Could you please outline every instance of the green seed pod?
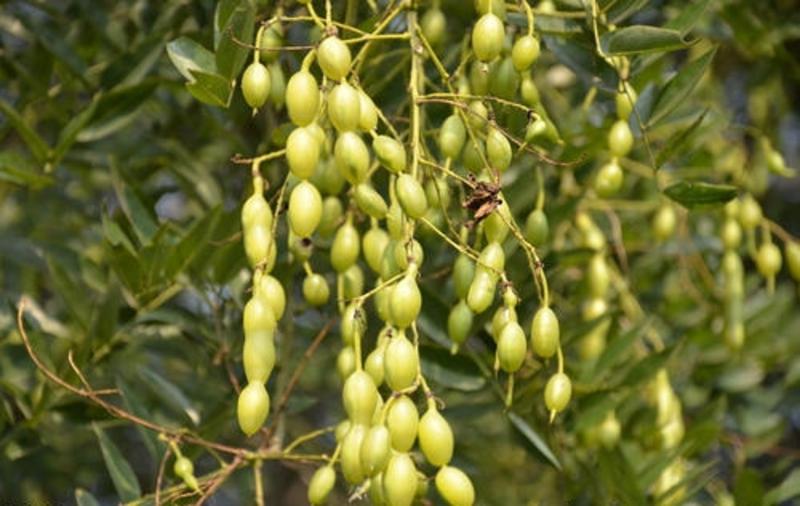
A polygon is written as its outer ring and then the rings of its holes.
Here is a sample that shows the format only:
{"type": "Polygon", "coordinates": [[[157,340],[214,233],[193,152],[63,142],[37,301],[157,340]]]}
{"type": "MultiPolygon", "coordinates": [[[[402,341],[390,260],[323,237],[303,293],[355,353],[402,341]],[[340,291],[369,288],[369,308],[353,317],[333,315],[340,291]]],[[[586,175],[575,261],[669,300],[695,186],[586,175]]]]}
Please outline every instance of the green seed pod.
{"type": "Polygon", "coordinates": [[[292,75],[287,84],[286,93],[286,101],[287,109],[290,119],[295,125],[303,127],[308,125],[313,122],[318,113],[320,104],[320,93],[317,81],[313,75],[306,70],[301,70],[292,75]]]}
{"type": "Polygon", "coordinates": [[[540,53],[540,45],[538,39],[530,35],[525,35],[516,40],[513,46],[511,55],[514,67],[517,71],[522,72],[529,69],[538,58],[540,53]]]}
{"type": "Polygon", "coordinates": [[[273,276],[267,274],[260,277],[259,284],[259,289],[262,295],[272,308],[274,315],[277,321],[283,316],[286,304],[286,298],[284,289],[280,282],[273,276]]]}
{"type": "Polygon", "coordinates": [[[483,220],[483,231],[486,238],[489,243],[495,243],[499,244],[503,242],[508,235],[509,229],[507,222],[511,222],[512,219],[510,210],[506,202],[504,201],[483,220]]]}
{"type": "Polygon", "coordinates": [[[436,47],[445,37],[447,28],[445,15],[438,7],[432,7],[423,14],[420,20],[420,27],[425,38],[431,46],[436,47]]]}
{"type": "Polygon", "coordinates": [[[336,427],[334,432],[337,443],[341,443],[344,439],[349,431],[351,426],[354,425],[348,419],[344,419],[338,423],[336,427]]]}
{"type": "Polygon", "coordinates": [[[462,161],[465,168],[474,174],[478,175],[483,171],[484,167],[485,145],[481,140],[477,139],[474,141],[470,140],[466,144],[463,150],[462,157],[462,161]]]}
{"type": "Polygon", "coordinates": [[[274,24],[267,28],[263,33],[259,45],[260,55],[260,59],[268,63],[275,62],[278,58],[281,49],[283,45],[283,39],[282,34],[283,30],[280,25],[274,24]]]}
{"type": "Polygon", "coordinates": [[[439,412],[433,404],[429,404],[429,408],[421,418],[418,425],[418,437],[420,448],[428,461],[436,467],[440,467],[449,463],[453,455],[454,439],[452,430],[449,424],[446,420],[439,412]]]}
{"type": "Polygon", "coordinates": [[[303,282],[302,289],[304,298],[309,305],[317,307],[325,305],[329,299],[330,293],[329,285],[324,277],[320,274],[316,273],[312,273],[305,278],[303,282]]]}
{"type": "Polygon", "coordinates": [[[410,506],[415,498],[417,486],[417,471],[413,461],[407,453],[395,453],[389,460],[382,478],[384,491],[385,500],[389,506],[410,506]]]}
{"type": "Polygon", "coordinates": [[[364,275],[362,269],[358,264],[354,264],[344,272],[342,278],[343,288],[343,292],[345,299],[353,299],[363,294],[364,288],[364,275]]]}
{"type": "Polygon", "coordinates": [[[377,227],[373,227],[363,236],[362,243],[363,255],[369,267],[376,273],[380,273],[381,264],[384,252],[388,245],[390,239],[388,233],[382,229],[377,227]]]}
{"type": "Polygon", "coordinates": [[[400,329],[406,328],[414,322],[419,314],[422,302],[421,295],[415,279],[416,275],[416,268],[410,269],[405,276],[392,288],[389,301],[389,310],[391,315],[392,323],[400,329]]]}
{"type": "Polygon", "coordinates": [[[489,113],[488,109],[482,101],[478,100],[474,100],[469,104],[468,121],[470,125],[473,129],[483,131],[487,125],[489,113]]]}
{"type": "Polygon", "coordinates": [[[269,411],[270,401],[269,396],[263,383],[259,382],[250,382],[240,393],[237,405],[237,417],[240,428],[247,436],[251,436],[260,429],[267,417],[269,411]]]}
{"type": "Polygon", "coordinates": [[[368,428],[362,424],[353,424],[343,441],[341,448],[340,461],[342,473],[346,481],[352,485],[358,484],[364,481],[365,475],[360,456],[361,447],[368,428]]]}
{"type": "Polygon", "coordinates": [[[621,432],[621,426],[613,411],[609,411],[603,421],[600,425],[598,434],[601,444],[608,449],[611,449],[616,446],[619,440],[621,432]]]}
{"type": "Polygon", "coordinates": [[[400,173],[405,170],[407,162],[405,148],[401,142],[391,137],[384,135],[379,135],[374,138],[372,146],[376,156],[382,165],[391,172],[396,173],[400,173]]]}
{"type": "Polygon", "coordinates": [[[356,303],[350,303],[345,309],[341,319],[340,328],[341,336],[345,345],[352,345],[357,336],[364,336],[366,329],[366,319],[364,313],[356,303]]]}
{"type": "Polygon", "coordinates": [[[479,314],[485,311],[492,303],[494,298],[496,286],[496,277],[484,270],[477,270],[467,293],[466,302],[469,307],[475,314],[479,314]]]}
{"type": "Polygon", "coordinates": [[[763,218],[761,206],[749,193],[740,201],[739,216],[739,220],[742,226],[746,230],[753,230],[760,224],[763,218]]]}
{"type": "Polygon", "coordinates": [[[525,335],[521,326],[515,321],[510,321],[504,326],[499,335],[497,349],[497,355],[500,366],[505,372],[512,373],[520,369],[524,361],[527,349],[525,335]]]}
{"type": "Polygon", "coordinates": [[[534,209],[529,215],[526,221],[524,232],[525,239],[535,247],[540,247],[547,243],[549,235],[549,225],[548,218],[542,209],[534,209]]]}
{"type": "Polygon", "coordinates": [[[266,66],[258,62],[253,62],[246,68],[242,77],[241,86],[245,101],[252,108],[256,109],[262,107],[269,96],[271,83],[269,71],[266,66]]]}
{"type": "Polygon", "coordinates": [[[549,128],[547,121],[540,117],[537,117],[535,120],[529,123],[526,129],[525,138],[526,142],[536,144],[537,138],[545,136],[548,132],[549,128]]]}
{"type": "Polygon", "coordinates": [[[370,161],[369,153],[366,145],[359,135],[351,131],[347,131],[340,134],[336,141],[334,148],[334,156],[337,168],[342,176],[349,182],[354,185],[364,181],[366,179],[370,161]]]}
{"type": "Polygon", "coordinates": [[[336,479],[336,474],[332,466],[326,465],[317,469],[310,480],[307,493],[307,497],[310,504],[314,506],[324,504],[334,487],[336,479]]]}
{"type": "Polygon", "coordinates": [[[184,482],[188,486],[195,491],[199,491],[199,485],[194,473],[194,467],[192,461],[183,456],[179,456],[174,463],[173,470],[176,476],[180,477],[184,482]]]}
{"type": "Polygon", "coordinates": [[[352,375],[355,371],[356,358],[354,349],[350,346],[345,346],[339,353],[337,357],[337,371],[341,380],[344,381],[352,375]]]}
{"type": "Polygon", "coordinates": [[[307,179],[313,176],[319,163],[320,145],[316,136],[310,129],[303,127],[297,127],[289,135],[286,142],[286,157],[291,172],[300,179],[307,179]]]}
{"type": "Polygon", "coordinates": [[[385,377],[385,346],[378,346],[367,356],[364,368],[371,377],[378,388],[384,381],[385,377]]]}
{"type": "Polygon", "coordinates": [[[245,375],[249,382],[255,382],[266,383],[274,367],[276,355],[273,336],[274,331],[260,331],[252,334],[245,339],[243,350],[243,360],[245,375]]]}
{"type": "Polygon", "coordinates": [[[425,192],[428,203],[431,208],[444,209],[448,209],[451,199],[451,195],[449,186],[444,178],[435,177],[427,180],[425,184],[425,192]]]}
{"type": "Polygon", "coordinates": [[[508,169],[513,155],[510,143],[504,134],[498,128],[490,128],[486,141],[486,151],[489,163],[501,173],[508,169]]]}
{"type": "Polygon", "coordinates": [[[409,267],[410,263],[421,265],[424,259],[424,251],[420,243],[416,239],[412,239],[410,242],[396,241],[394,248],[395,261],[399,269],[405,270],[409,267]]]}
{"type": "Polygon", "coordinates": [[[342,396],[345,410],[350,420],[356,424],[369,424],[373,415],[378,398],[378,394],[377,389],[371,377],[362,370],[353,372],[347,379],[343,387],[342,396]]]}
{"type": "Polygon", "coordinates": [[[367,476],[374,476],[384,470],[391,456],[391,437],[388,429],[383,425],[375,425],[368,430],[364,438],[360,451],[360,457],[362,468],[367,476]]]}
{"type": "Polygon", "coordinates": [[[633,135],[627,121],[621,120],[617,120],[612,126],[609,132],[608,141],[609,149],[613,156],[618,157],[625,157],[631,150],[634,142],[633,135]]]}
{"type": "Polygon", "coordinates": [[[382,481],[383,474],[380,473],[370,478],[370,483],[368,492],[368,496],[371,504],[374,506],[385,506],[386,504],[383,489],[383,479],[382,481]]]}
{"type": "Polygon", "coordinates": [[[784,253],[788,269],[792,277],[796,280],[800,281],[800,244],[793,241],[785,242],[785,249],[784,253]]]}
{"type": "Polygon", "coordinates": [[[406,337],[404,332],[400,331],[397,336],[391,339],[385,351],[384,364],[384,377],[387,385],[395,391],[402,391],[414,385],[416,381],[419,366],[417,352],[414,346],[406,337]]]}
{"type": "MultiPolygon", "coordinates": [[[[389,301],[392,287],[382,287],[375,293],[374,302],[375,309],[378,316],[381,321],[388,322],[390,318],[389,301]]],[[[383,282],[384,278],[380,278],[376,282],[376,286],[383,282]]]]}
{"type": "Polygon", "coordinates": [[[360,108],[361,104],[359,93],[355,88],[346,82],[342,82],[334,87],[328,94],[327,105],[328,118],[336,129],[340,132],[350,131],[354,130],[358,127],[361,116],[360,108]]]}
{"type": "Polygon", "coordinates": [[[612,159],[611,161],[603,165],[599,170],[596,177],[594,187],[598,195],[602,198],[608,198],[613,196],[621,189],[624,178],[624,173],[616,160],[612,159]]]}
{"type": "Polygon", "coordinates": [[[258,292],[253,294],[253,296],[247,303],[244,308],[243,315],[243,322],[244,334],[246,338],[249,336],[259,332],[271,332],[275,330],[277,323],[273,312],[273,308],[268,299],[258,292]]]}
{"type": "Polygon", "coordinates": [[[540,95],[537,87],[534,81],[530,75],[526,74],[522,79],[520,86],[520,96],[522,97],[523,103],[529,107],[536,107],[540,102],[540,95]]]}
{"type": "Polygon", "coordinates": [[[673,235],[676,225],[677,218],[674,208],[668,204],[664,204],[657,211],[653,218],[652,227],[653,233],[657,240],[664,241],[673,235]]]}
{"type": "Polygon", "coordinates": [[[269,205],[261,192],[257,192],[250,196],[245,202],[242,208],[241,215],[241,220],[243,229],[248,230],[255,226],[262,226],[269,230],[272,226],[273,214],[269,205]]]}
{"type": "Polygon", "coordinates": [[[244,249],[250,265],[254,267],[264,262],[269,265],[271,256],[273,260],[276,253],[270,229],[265,226],[260,224],[256,224],[245,230],[244,237],[244,249]]]}
{"type": "Polygon", "coordinates": [[[293,232],[300,237],[310,237],[321,221],[322,211],[322,198],[319,192],[314,185],[306,181],[301,181],[293,190],[290,196],[288,211],[288,221],[293,232]]]}
{"type": "Polygon", "coordinates": [[[491,334],[496,343],[498,340],[504,327],[509,323],[519,321],[515,307],[504,304],[498,307],[493,316],[491,326],[491,334]]]}
{"type": "Polygon", "coordinates": [[[334,238],[331,248],[331,263],[335,270],[340,273],[345,271],[357,261],[360,251],[360,238],[357,229],[350,223],[346,221],[338,230],[334,238]]]}
{"type": "Polygon", "coordinates": [[[351,54],[347,45],[336,36],[330,36],[323,40],[317,48],[317,61],[325,76],[332,80],[337,82],[341,80],[348,74],[351,64],[351,54]]]}
{"type": "Polygon", "coordinates": [[[380,274],[381,278],[386,279],[390,279],[401,272],[401,270],[396,261],[397,257],[395,253],[397,246],[401,242],[390,239],[389,243],[384,251],[381,259],[380,274]]]}
{"type": "Polygon", "coordinates": [[[437,473],[435,480],[437,490],[443,499],[451,506],[473,506],[475,499],[475,493],[474,488],[468,476],[459,469],[451,466],[443,466],[437,473]]]}
{"type": "Polygon", "coordinates": [[[335,196],[328,196],[323,199],[322,206],[322,212],[321,219],[316,231],[319,236],[325,238],[331,238],[337,229],[342,220],[344,210],[341,202],[339,198],[335,196]]]}
{"type": "Polygon", "coordinates": [[[285,103],[286,97],[286,80],[284,72],[279,62],[275,62],[270,64],[268,68],[271,78],[271,85],[269,99],[276,110],[280,110],[285,103]]]}
{"type": "Polygon", "coordinates": [[[502,20],[493,13],[487,13],[480,18],[473,29],[471,38],[473,51],[475,55],[480,61],[487,62],[491,61],[499,55],[502,49],[505,37],[505,27],[502,20]]]}
{"type": "Polygon", "coordinates": [[[548,409],[553,412],[559,412],[563,411],[569,402],[571,397],[572,389],[571,381],[567,375],[563,373],[555,373],[548,381],[545,388],[545,403],[548,409]]]}
{"type": "Polygon", "coordinates": [[[445,158],[457,159],[460,155],[466,139],[466,130],[462,119],[456,114],[452,114],[446,118],[441,127],[439,133],[438,141],[440,150],[445,158]]]}
{"type": "Polygon", "coordinates": [[[469,335],[473,321],[473,314],[464,300],[460,300],[453,308],[449,314],[447,328],[450,339],[456,344],[464,343],[469,335]]]}
{"type": "Polygon", "coordinates": [[[548,307],[541,307],[535,314],[531,327],[531,347],[536,354],[543,358],[550,358],[555,354],[559,346],[560,337],[559,322],[554,312],[548,307]]]}
{"type": "Polygon", "coordinates": [[[393,449],[399,452],[408,452],[412,447],[417,436],[417,431],[419,419],[419,415],[416,407],[412,400],[406,395],[401,395],[394,400],[388,410],[386,418],[386,425],[390,432],[393,449]]]}
{"type": "Polygon", "coordinates": [[[616,94],[615,103],[617,115],[620,120],[628,120],[633,110],[634,105],[638,97],[633,87],[626,81],[624,84],[625,91],[621,91],[616,94]]]}
{"type": "Polygon", "coordinates": [[[403,173],[397,177],[395,188],[398,200],[405,214],[411,218],[418,219],[425,215],[428,208],[427,200],[423,189],[420,183],[414,177],[409,174],[403,173]]]}
{"type": "Polygon", "coordinates": [[[500,98],[508,100],[514,100],[519,87],[520,79],[518,71],[514,67],[511,57],[506,57],[490,65],[489,80],[489,90],[491,94],[500,98]]]}
{"type": "Polygon", "coordinates": [[[463,254],[460,254],[454,263],[452,277],[454,289],[456,296],[460,299],[464,299],[467,295],[475,274],[475,265],[469,257],[463,254]]]}
{"type": "Polygon", "coordinates": [[[354,198],[357,205],[363,212],[372,217],[378,219],[383,219],[386,215],[388,211],[388,206],[380,193],[375,190],[369,183],[363,183],[357,185],[354,190],[354,198]]]}
{"type": "Polygon", "coordinates": [[[358,128],[363,131],[368,132],[372,131],[377,127],[378,119],[378,114],[377,109],[373,101],[363,90],[358,90],[359,100],[359,115],[358,128]]]}
{"type": "Polygon", "coordinates": [[[742,236],[742,231],[738,221],[732,218],[726,218],[723,224],[721,234],[721,238],[723,245],[726,250],[734,250],[738,248],[741,242],[742,236]]]}
{"type": "Polygon", "coordinates": [[[477,271],[483,270],[490,274],[495,280],[504,271],[505,265],[505,254],[501,245],[497,242],[490,242],[484,247],[479,256],[477,271]]]}
{"type": "Polygon", "coordinates": [[[601,298],[606,296],[610,283],[610,276],[609,269],[603,254],[598,253],[593,255],[588,263],[586,278],[589,294],[593,297],[601,298]]]}
{"type": "Polygon", "coordinates": [[[756,257],[756,265],[760,273],[766,278],[774,277],[780,270],[782,265],[782,259],[780,249],[773,243],[768,241],[763,243],[758,250],[756,257]]]}

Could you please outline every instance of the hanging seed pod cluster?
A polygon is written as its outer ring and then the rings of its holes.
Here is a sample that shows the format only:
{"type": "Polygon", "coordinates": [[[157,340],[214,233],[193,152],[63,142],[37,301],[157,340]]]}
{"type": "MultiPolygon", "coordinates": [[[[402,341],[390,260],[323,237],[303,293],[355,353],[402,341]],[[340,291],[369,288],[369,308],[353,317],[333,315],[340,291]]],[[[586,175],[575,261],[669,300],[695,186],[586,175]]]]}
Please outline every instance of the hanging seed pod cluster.
{"type": "MultiPolygon", "coordinates": [[[[685,435],[683,404],[666,365],[672,349],[666,323],[649,319],[637,297],[637,280],[628,277],[631,261],[644,247],[625,248],[633,240],[673,253],[712,284],[719,277],[721,318],[712,323],[732,351],[745,343],[746,269],[741,254],[746,251],[771,292],[785,260],[790,275],[800,280],[800,244],[766,217],[750,193],[737,198],[726,185],[687,186],[649,168],[655,161],[647,129],[658,124],[659,100],[676,100],[669,88],[660,96],[633,84],[637,53],[592,2],[590,21],[597,45],[592,54],[603,70],[573,114],[582,127],[562,132],[553,111],[569,97],[577,77],[548,53],[566,54],[551,35],[561,17],[553,4],[483,0],[458,7],[471,16],[464,33],[453,32],[442,1],[427,2],[367,2],[341,11],[325,1],[325,12],[316,12],[320,2],[290,2],[262,10],[253,41],[238,41],[251,51],[238,83],[250,120],[268,124],[268,139],[256,143],[261,154],[233,159],[251,169],[247,195],[241,209],[242,241],[251,276],[243,309],[242,382],[235,411],[243,434],[274,436],[283,419],[270,413],[272,387],[276,358],[292,355],[283,333],[304,313],[330,320],[341,341],[326,340],[321,346],[336,347],[335,372],[341,394],[336,423],[334,433],[308,481],[307,499],[312,505],[327,503],[338,491],[379,505],[408,506],[434,496],[452,506],[470,506],[478,501],[467,461],[459,457],[459,426],[434,367],[427,367],[426,350],[475,364],[511,421],[557,468],[561,464],[531,426],[578,433],[588,448],[616,452],[627,424],[648,423],[641,451],[678,452],[685,435]],[[686,250],[687,207],[728,203],[717,218],[719,248],[712,244],[719,276],[686,250]],[[636,213],[647,226],[628,229],[625,213],[636,213]],[[394,63],[379,76],[368,69],[384,59],[394,63]],[[635,400],[648,407],[644,415],[631,407],[635,400]],[[785,244],[784,254],[772,239],[775,233],[785,244]],[[630,195],[662,193],[644,201],[630,195]],[[605,391],[622,393],[594,402],[605,391]],[[630,357],[630,369],[621,365],[620,356],[630,357]],[[626,389],[628,379],[642,387],[626,389]]],[[[646,493],[680,503],[691,459],[680,456],[651,477],[646,493]]],[[[765,157],[774,172],[787,171],[782,157],[764,140],[765,157]]],[[[181,459],[177,474],[192,484],[192,468],[181,459]]],[[[576,444],[565,435],[560,444],[576,444]]]]}

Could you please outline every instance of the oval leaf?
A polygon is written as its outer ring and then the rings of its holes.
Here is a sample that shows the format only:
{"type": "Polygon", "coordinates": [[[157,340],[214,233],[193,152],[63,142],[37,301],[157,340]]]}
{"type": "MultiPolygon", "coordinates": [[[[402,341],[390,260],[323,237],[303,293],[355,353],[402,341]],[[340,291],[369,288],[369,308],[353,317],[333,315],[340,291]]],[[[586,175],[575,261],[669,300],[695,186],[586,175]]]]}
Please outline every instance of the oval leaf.
{"type": "Polygon", "coordinates": [[[96,435],[100,445],[103,458],[110,475],[115,488],[120,498],[124,502],[128,502],[141,497],[141,489],[134,473],[130,465],[117,447],[113,442],[100,428],[93,424],[92,427],[96,435]]]}
{"type": "Polygon", "coordinates": [[[167,52],[170,59],[179,72],[191,83],[195,78],[190,71],[197,71],[209,73],[216,73],[216,67],[215,56],[212,52],[193,40],[187,37],[181,37],[172,41],[167,44],[167,52]]]}
{"type": "Polygon", "coordinates": [[[721,205],[736,197],[738,190],[734,185],[713,184],[701,182],[679,181],[666,188],[663,193],[671,199],[687,208],[691,208],[701,206],[721,205]]]}
{"type": "Polygon", "coordinates": [[[686,48],[688,45],[679,31],[644,25],[633,25],[604,34],[601,38],[601,47],[607,55],[625,55],[645,53],[673,51],[686,48]]]}

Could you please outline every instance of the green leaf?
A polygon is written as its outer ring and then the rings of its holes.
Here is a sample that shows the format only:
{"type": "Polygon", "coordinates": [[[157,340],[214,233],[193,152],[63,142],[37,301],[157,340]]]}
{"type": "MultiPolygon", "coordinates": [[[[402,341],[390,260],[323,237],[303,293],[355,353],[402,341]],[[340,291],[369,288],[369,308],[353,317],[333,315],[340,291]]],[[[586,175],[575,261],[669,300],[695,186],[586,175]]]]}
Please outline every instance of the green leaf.
{"type": "Polygon", "coordinates": [[[722,184],[714,184],[702,182],[679,181],[666,188],[663,193],[671,199],[689,209],[700,206],[722,205],[736,197],[738,190],[735,186],[722,184]]]}
{"type": "Polygon", "coordinates": [[[578,408],[575,409],[576,417],[574,428],[575,432],[581,432],[589,428],[596,426],[603,421],[608,412],[614,409],[621,401],[621,395],[613,391],[606,390],[591,393],[581,397],[578,401],[578,408]]]}
{"type": "Polygon", "coordinates": [[[507,415],[514,428],[522,434],[545,458],[552,465],[558,470],[562,469],[561,464],[548,445],[535,429],[528,424],[522,417],[511,411],[508,411],[507,415]]]}
{"type": "MultiPolygon", "coordinates": [[[[117,378],[116,385],[120,392],[123,403],[126,409],[133,414],[145,419],[152,419],[152,414],[145,407],[136,391],[130,388],[121,378],[117,378]]],[[[150,457],[155,461],[158,456],[157,438],[153,432],[139,425],[136,425],[137,430],[144,443],[150,457]]]]}
{"type": "Polygon", "coordinates": [[[606,3],[612,4],[606,15],[608,19],[615,24],[619,24],[626,19],[640,10],[649,3],[649,0],[612,0],[606,3]]]}
{"type": "Polygon", "coordinates": [[[77,488],[74,493],[77,506],[100,506],[100,504],[94,496],[89,492],[81,488],[77,488]]]}
{"type": "Polygon", "coordinates": [[[49,148],[45,142],[8,102],[0,98],[0,111],[5,117],[9,124],[15,129],[27,146],[33,156],[40,164],[44,164],[48,158],[49,148]]]}
{"type": "Polygon", "coordinates": [[[686,48],[688,44],[684,41],[683,36],[679,31],[644,25],[633,25],[609,32],[600,37],[601,47],[607,55],[626,55],[647,53],[672,51],[686,48]]]}
{"type": "Polygon", "coordinates": [[[146,81],[135,85],[120,87],[101,97],[90,123],[81,130],[77,137],[77,142],[89,142],[98,140],[108,136],[127,126],[138,114],[142,106],[152,95],[156,87],[156,81],[146,81]]]}
{"type": "Polygon", "coordinates": [[[136,251],[131,241],[122,229],[117,223],[107,216],[105,211],[101,216],[101,220],[104,238],[113,246],[123,246],[132,256],[136,256],[136,251]]]}
{"type": "Polygon", "coordinates": [[[685,5],[679,10],[680,14],[676,17],[666,23],[663,27],[679,31],[685,35],[698,21],[702,20],[702,15],[706,10],[711,2],[711,0],[694,0],[685,5]]]}
{"type": "Polygon", "coordinates": [[[215,42],[216,46],[216,52],[215,59],[218,73],[230,80],[234,78],[241,70],[250,52],[248,48],[242,46],[236,41],[252,41],[253,37],[255,11],[250,1],[239,1],[237,2],[226,2],[229,4],[236,4],[233,11],[229,11],[230,5],[223,7],[223,3],[218,4],[215,18],[215,32],[218,36],[215,42]]]}
{"type": "Polygon", "coordinates": [[[198,425],[200,421],[200,415],[183,392],[178,387],[150,369],[145,368],[140,370],[140,376],[144,382],[154,394],[161,398],[166,407],[175,410],[182,411],[186,416],[194,425],[198,425]]]}
{"type": "Polygon", "coordinates": [[[451,389],[470,392],[482,389],[486,382],[480,371],[472,361],[461,355],[453,355],[445,349],[429,346],[421,346],[420,353],[422,370],[425,377],[434,382],[451,389]]]}
{"type": "Polygon", "coordinates": [[[624,453],[617,448],[611,451],[601,450],[598,455],[598,465],[600,474],[606,484],[615,496],[620,499],[622,504],[647,504],[646,498],[644,493],[635,479],[635,471],[626,457],[624,453]]]}
{"type": "Polygon", "coordinates": [[[221,206],[216,208],[195,222],[191,228],[175,247],[171,251],[166,263],[165,270],[165,278],[171,279],[184,270],[199,254],[204,252],[208,242],[213,233],[221,215],[221,206]]]}
{"type": "Polygon", "coordinates": [[[612,340],[608,343],[600,356],[594,365],[591,374],[587,377],[587,381],[591,382],[597,378],[601,377],[604,372],[608,371],[622,359],[637,339],[642,336],[645,330],[649,327],[650,321],[647,320],[635,326],[620,336],[612,340]]]}
{"type": "Polygon", "coordinates": [[[195,76],[192,75],[192,71],[197,71],[214,74],[217,70],[214,54],[200,44],[189,38],[184,36],[172,41],[167,44],[167,52],[170,59],[179,72],[190,82],[195,81],[195,76]]]}
{"type": "Polygon", "coordinates": [[[635,387],[647,381],[659,371],[666,363],[675,349],[675,346],[665,349],[657,353],[652,354],[639,361],[628,370],[622,381],[618,382],[620,387],[635,387]]]}
{"type": "Polygon", "coordinates": [[[780,485],[770,490],[765,497],[765,502],[768,504],[778,504],[786,502],[796,498],[800,496],[800,469],[794,469],[783,481],[780,485]]]}
{"type": "Polygon", "coordinates": [[[113,442],[97,425],[93,423],[92,427],[97,437],[105,463],[119,497],[122,502],[128,502],[141,497],[141,489],[132,468],[118,448],[113,442]]]}
{"type": "Polygon", "coordinates": [[[226,108],[229,106],[233,91],[232,81],[216,73],[208,73],[195,70],[189,71],[193,77],[193,81],[186,84],[188,91],[197,99],[202,102],[207,104],[226,108]]]}
{"type": "Polygon", "coordinates": [[[112,166],[112,184],[123,212],[131,224],[140,242],[144,245],[149,245],[158,229],[154,216],[145,206],[134,190],[139,185],[133,185],[123,179],[121,174],[116,168],[112,166]]]}
{"type": "Polygon", "coordinates": [[[6,181],[11,183],[29,187],[36,190],[55,183],[52,177],[43,174],[38,171],[30,160],[15,152],[9,150],[0,152],[0,181],[6,181]]]}
{"type": "Polygon", "coordinates": [[[82,111],[70,120],[60,133],[58,142],[55,147],[51,158],[53,164],[59,163],[62,158],[77,139],[79,134],[92,118],[98,106],[99,97],[95,97],[89,105],[82,111]]]}
{"type": "Polygon", "coordinates": [[[656,98],[650,115],[647,121],[647,126],[654,125],[682,104],[695,88],[705,73],[717,50],[712,49],[700,57],[687,64],[667,82],[656,98]]]}
{"type": "Polygon", "coordinates": [[[708,113],[708,109],[704,109],[697,117],[688,128],[681,128],[667,140],[665,146],[656,156],[656,167],[660,168],[665,162],[670,160],[676,153],[686,154],[688,145],[692,139],[695,132],[702,123],[708,113]]]}

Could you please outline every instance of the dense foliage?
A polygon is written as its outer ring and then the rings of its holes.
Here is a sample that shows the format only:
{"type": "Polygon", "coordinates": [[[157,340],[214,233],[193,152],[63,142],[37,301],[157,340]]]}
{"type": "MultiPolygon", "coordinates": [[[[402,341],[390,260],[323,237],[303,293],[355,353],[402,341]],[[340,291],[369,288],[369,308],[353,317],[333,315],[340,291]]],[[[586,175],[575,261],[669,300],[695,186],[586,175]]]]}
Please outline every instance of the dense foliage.
{"type": "Polygon", "coordinates": [[[800,302],[800,201],[798,112],[800,13],[792,1],[696,0],[522,0],[355,0],[7,1],[0,8],[0,450],[0,504],[321,503],[335,480],[327,503],[445,504],[489,504],[787,504],[800,497],[800,302]]]}

